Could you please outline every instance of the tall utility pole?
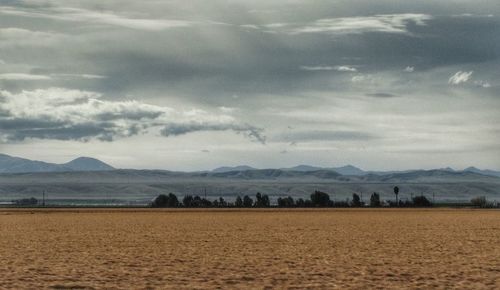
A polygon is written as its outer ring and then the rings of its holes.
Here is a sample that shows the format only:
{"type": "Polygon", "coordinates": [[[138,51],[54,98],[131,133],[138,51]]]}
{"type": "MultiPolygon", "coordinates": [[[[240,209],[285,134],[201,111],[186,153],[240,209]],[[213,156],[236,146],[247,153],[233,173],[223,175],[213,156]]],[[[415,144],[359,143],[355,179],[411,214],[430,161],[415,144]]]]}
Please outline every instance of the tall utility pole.
{"type": "Polygon", "coordinates": [[[42,202],[42,206],[45,207],[45,190],[43,190],[43,197],[42,202]]]}

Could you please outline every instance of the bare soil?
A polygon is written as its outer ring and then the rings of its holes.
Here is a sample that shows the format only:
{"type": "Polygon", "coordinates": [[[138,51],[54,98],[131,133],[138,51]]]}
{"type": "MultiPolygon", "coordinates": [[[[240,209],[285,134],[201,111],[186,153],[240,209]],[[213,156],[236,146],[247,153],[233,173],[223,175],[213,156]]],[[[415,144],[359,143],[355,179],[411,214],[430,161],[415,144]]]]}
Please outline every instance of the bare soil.
{"type": "Polygon", "coordinates": [[[337,209],[317,210],[167,210],[102,209],[68,210],[15,210],[1,209],[0,214],[0,288],[13,289],[147,289],[151,288],[172,289],[210,289],[214,288],[237,289],[289,288],[294,289],[366,289],[437,288],[500,289],[500,211],[436,209],[426,210],[405,209],[397,210],[337,209]]]}

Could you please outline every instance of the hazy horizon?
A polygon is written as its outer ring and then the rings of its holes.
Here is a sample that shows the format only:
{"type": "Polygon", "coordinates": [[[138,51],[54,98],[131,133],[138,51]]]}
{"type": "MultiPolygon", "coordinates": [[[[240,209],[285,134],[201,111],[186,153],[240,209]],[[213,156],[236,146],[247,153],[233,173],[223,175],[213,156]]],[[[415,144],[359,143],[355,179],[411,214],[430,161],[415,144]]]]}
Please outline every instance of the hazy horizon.
{"type": "Polygon", "coordinates": [[[304,164],[323,167],[337,167],[349,164],[367,170],[393,170],[477,167],[483,169],[500,170],[500,60],[500,7],[495,0],[476,2],[462,0],[405,2],[363,0],[354,2],[289,0],[267,1],[146,1],[6,0],[0,6],[0,152],[29,159],[63,163],[79,156],[94,157],[118,168],[161,169],[185,171],[208,170],[221,166],[247,165],[258,168],[280,168],[304,164]]]}
{"type": "Polygon", "coordinates": [[[383,170],[375,168],[371,168],[369,169],[358,166],[354,164],[335,164],[323,166],[312,164],[294,164],[286,166],[258,167],[247,164],[221,164],[218,166],[211,168],[200,169],[194,170],[179,170],[175,168],[136,167],[117,167],[110,163],[103,160],[100,160],[91,156],[80,156],[60,162],[52,162],[45,160],[41,160],[35,159],[31,160],[22,156],[13,156],[7,155],[11,157],[27,159],[33,161],[38,161],[62,165],[69,162],[74,161],[81,158],[87,158],[96,159],[105,163],[110,166],[114,167],[114,169],[119,169],[146,170],[157,170],[180,171],[190,172],[201,171],[212,171],[217,169],[226,168],[230,168],[246,166],[250,167],[257,170],[266,169],[287,169],[295,167],[305,166],[316,167],[324,169],[331,169],[352,166],[356,168],[367,172],[372,171],[381,171],[379,172],[388,171],[386,172],[396,171],[428,170],[445,169],[451,169],[456,171],[460,171],[465,170],[472,167],[482,170],[491,170],[498,171],[494,168],[479,168],[476,166],[472,165],[462,168],[455,168],[448,166],[425,168],[416,168],[394,169],[389,169],[383,170]]]}

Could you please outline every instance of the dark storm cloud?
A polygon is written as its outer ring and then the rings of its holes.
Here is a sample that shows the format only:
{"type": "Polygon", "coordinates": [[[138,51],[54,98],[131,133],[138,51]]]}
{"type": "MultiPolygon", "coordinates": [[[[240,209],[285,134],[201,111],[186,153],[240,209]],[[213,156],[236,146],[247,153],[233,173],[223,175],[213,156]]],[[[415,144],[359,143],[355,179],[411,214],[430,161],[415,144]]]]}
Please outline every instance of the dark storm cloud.
{"type": "MultiPolygon", "coordinates": [[[[333,83],[344,81],[342,74],[334,69],[323,73],[312,74],[300,67],[356,68],[360,73],[401,70],[408,66],[416,66],[423,71],[442,66],[497,61],[499,48],[499,18],[479,15],[459,16],[472,10],[443,16],[441,4],[428,5],[406,4],[397,8],[384,2],[376,5],[363,1],[367,8],[358,3],[350,5],[332,5],[319,0],[316,4],[297,2],[293,14],[277,17],[276,13],[263,16],[244,8],[250,4],[243,2],[222,7],[241,17],[228,18],[212,9],[206,17],[212,21],[199,22],[199,12],[191,11],[182,5],[180,14],[157,16],[152,3],[146,3],[142,9],[149,9],[150,18],[145,18],[146,10],[134,15],[127,11],[113,11],[111,3],[103,4],[106,8],[96,12],[89,3],[83,8],[74,8],[53,4],[43,8],[20,8],[15,5],[4,6],[3,13],[7,16],[27,19],[24,29],[31,31],[32,37],[44,32],[36,31],[39,26],[29,27],[30,21],[48,21],[59,23],[59,31],[51,30],[51,34],[59,35],[53,41],[63,46],[69,55],[55,55],[45,61],[33,60],[53,73],[70,74],[87,67],[81,74],[107,76],[90,83],[86,80],[63,80],[56,78],[51,81],[57,84],[68,84],[120,95],[124,92],[145,91],[157,96],[162,91],[198,100],[200,95],[211,95],[205,102],[221,104],[229,94],[252,95],[262,93],[284,94],[310,90],[331,90],[333,83]],[[82,26],[77,39],[66,34],[67,22],[82,26]],[[74,65],[59,66],[61,57],[69,57],[74,65]],[[167,25],[169,21],[178,21],[186,26],[167,25]],[[241,28],[245,24],[259,28],[255,29],[241,28]]],[[[279,2],[272,5],[255,3],[270,9],[280,7],[279,2]]],[[[5,55],[14,55],[28,48],[18,48],[5,55]]],[[[53,47],[40,47],[40,55],[44,50],[48,53],[53,47]]],[[[168,11],[171,6],[158,4],[168,11]]],[[[209,9],[202,4],[201,10],[209,9]]]]}

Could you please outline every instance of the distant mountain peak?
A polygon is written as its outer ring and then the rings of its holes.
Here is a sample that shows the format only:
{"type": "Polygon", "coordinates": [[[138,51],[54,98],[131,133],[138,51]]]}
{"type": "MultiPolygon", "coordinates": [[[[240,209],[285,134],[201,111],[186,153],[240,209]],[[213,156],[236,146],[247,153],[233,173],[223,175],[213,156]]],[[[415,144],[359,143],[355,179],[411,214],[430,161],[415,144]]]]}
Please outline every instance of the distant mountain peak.
{"type": "Polygon", "coordinates": [[[321,170],[324,168],[318,167],[307,165],[301,164],[296,166],[288,168],[284,168],[281,170],[292,171],[302,171],[300,172],[309,171],[314,171],[321,170]]]}
{"type": "Polygon", "coordinates": [[[52,172],[75,171],[100,171],[113,170],[113,167],[97,159],[88,157],[79,157],[67,163],[62,164],[58,164],[45,162],[10,156],[5,154],[0,154],[0,173],[18,173],[41,172],[52,172]]]}
{"type": "Polygon", "coordinates": [[[77,171],[102,171],[111,170],[115,169],[111,166],[97,159],[89,157],[79,157],[67,163],[61,165],[72,170],[77,171]]]}
{"type": "Polygon", "coordinates": [[[216,168],[212,170],[212,172],[217,173],[222,173],[236,171],[243,171],[252,170],[256,170],[256,168],[251,167],[247,165],[240,165],[238,166],[232,166],[234,167],[229,166],[225,166],[216,168]]]}
{"type": "Polygon", "coordinates": [[[331,169],[343,175],[354,175],[358,176],[361,175],[365,175],[367,172],[359,168],[349,164],[347,165],[335,168],[333,168],[331,169]]]}

